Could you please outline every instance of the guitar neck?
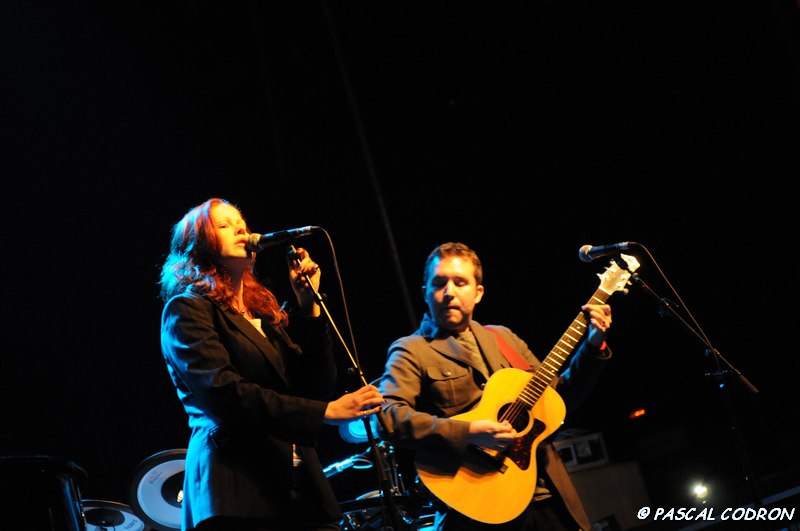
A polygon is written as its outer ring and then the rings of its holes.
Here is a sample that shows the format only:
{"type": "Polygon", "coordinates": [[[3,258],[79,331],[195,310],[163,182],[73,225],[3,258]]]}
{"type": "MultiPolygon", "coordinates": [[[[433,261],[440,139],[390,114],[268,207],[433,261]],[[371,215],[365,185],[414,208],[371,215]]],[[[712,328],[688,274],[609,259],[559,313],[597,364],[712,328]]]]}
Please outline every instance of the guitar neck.
{"type": "MultiPolygon", "coordinates": [[[[538,368],[520,396],[520,400],[530,407],[534,405],[548,386],[556,379],[561,368],[578,344],[588,328],[588,323],[584,312],[579,312],[570,325],[538,368]]],[[[605,304],[611,294],[598,288],[586,304],[605,304]]]]}

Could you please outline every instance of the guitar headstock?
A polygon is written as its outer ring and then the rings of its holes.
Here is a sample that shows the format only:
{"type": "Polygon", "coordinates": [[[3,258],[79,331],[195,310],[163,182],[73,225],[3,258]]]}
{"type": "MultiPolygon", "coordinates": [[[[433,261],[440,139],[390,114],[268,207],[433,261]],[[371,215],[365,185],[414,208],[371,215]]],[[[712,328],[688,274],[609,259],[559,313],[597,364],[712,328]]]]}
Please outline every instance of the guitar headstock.
{"type": "Polygon", "coordinates": [[[601,284],[599,289],[610,295],[612,293],[616,291],[622,291],[627,293],[627,288],[628,282],[632,274],[640,265],[637,259],[631,255],[619,254],[620,258],[627,264],[627,268],[622,267],[612,258],[610,265],[602,274],[598,274],[601,280],[601,284]]]}

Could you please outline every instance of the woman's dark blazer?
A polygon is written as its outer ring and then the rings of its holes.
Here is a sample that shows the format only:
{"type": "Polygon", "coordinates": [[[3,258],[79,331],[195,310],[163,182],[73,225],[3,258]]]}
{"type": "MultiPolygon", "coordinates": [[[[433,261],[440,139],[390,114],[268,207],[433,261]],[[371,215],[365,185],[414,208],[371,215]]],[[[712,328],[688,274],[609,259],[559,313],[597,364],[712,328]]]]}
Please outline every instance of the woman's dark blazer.
{"type": "Polygon", "coordinates": [[[289,328],[283,330],[261,321],[266,338],[245,317],[230,309],[225,309],[204,295],[186,293],[174,297],[167,302],[162,313],[161,346],[168,370],[187,415],[191,434],[187,449],[182,510],[184,529],[193,529],[199,522],[216,515],[271,519],[284,515],[288,507],[294,474],[292,444],[296,444],[308,475],[308,495],[319,512],[320,522],[336,521],[341,515],[337,500],[322,470],[315,448],[327,404],[336,384],[336,366],[332,358],[330,336],[324,319],[291,315],[289,328]]]}

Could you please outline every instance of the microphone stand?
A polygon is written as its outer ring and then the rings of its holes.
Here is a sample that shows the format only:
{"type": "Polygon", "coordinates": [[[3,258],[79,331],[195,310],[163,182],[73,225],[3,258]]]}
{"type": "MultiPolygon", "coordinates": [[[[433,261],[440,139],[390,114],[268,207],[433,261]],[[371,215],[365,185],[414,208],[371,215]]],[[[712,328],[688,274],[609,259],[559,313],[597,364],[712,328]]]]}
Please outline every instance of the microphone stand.
{"type": "Polygon", "coordinates": [[[632,281],[658,302],[659,308],[659,314],[662,318],[667,315],[677,319],[683,326],[689,332],[704,345],[706,358],[713,356],[713,361],[716,371],[704,374],[708,378],[714,378],[718,383],[717,388],[721,391],[731,425],[731,429],[735,432],[735,444],[745,476],[745,481],[754,499],[754,508],[760,508],[763,504],[757,488],[738,419],[730,400],[730,396],[724,384],[725,377],[731,374],[736,375],[738,383],[751,394],[755,396],[759,393],[758,389],[750,383],[744,375],[726,359],[722,355],[718,350],[711,345],[710,341],[689,323],[677,312],[676,305],[667,299],[659,296],[645,283],[637,273],[630,271],[625,260],[614,257],[613,261],[620,267],[630,272],[632,281]]]}
{"type": "MultiPolygon", "coordinates": [[[[387,511],[392,525],[391,529],[384,527],[383,531],[404,531],[405,527],[401,525],[398,509],[393,496],[391,484],[382,455],[376,442],[368,416],[363,416],[361,420],[364,424],[378,474],[382,500],[381,505],[385,523],[387,511]]],[[[352,366],[348,372],[352,375],[357,375],[362,385],[369,385],[357,361],[349,349],[346,342],[339,331],[325,303],[324,298],[314,286],[308,274],[302,274],[313,292],[316,301],[320,306],[329,324],[334,331],[348,356],[352,366]]],[[[387,434],[391,432],[388,428],[383,411],[379,411],[376,415],[381,426],[387,434]]],[[[287,254],[292,260],[297,250],[290,244],[287,248],[287,254]]]]}

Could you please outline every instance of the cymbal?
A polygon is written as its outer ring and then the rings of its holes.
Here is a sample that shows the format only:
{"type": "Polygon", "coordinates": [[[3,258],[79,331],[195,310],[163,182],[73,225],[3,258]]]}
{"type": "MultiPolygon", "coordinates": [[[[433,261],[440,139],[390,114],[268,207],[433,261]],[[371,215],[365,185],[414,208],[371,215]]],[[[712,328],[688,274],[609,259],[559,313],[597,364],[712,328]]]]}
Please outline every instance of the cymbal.
{"type": "Polygon", "coordinates": [[[145,523],[135,516],[129,506],[121,503],[111,501],[86,499],[81,501],[81,505],[83,512],[86,525],[86,531],[104,531],[110,528],[121,529],[128,531],[150,531],[150,529],[145,523]]]}
{"type": "MultiPolygon", "coordinates": [[[[344,513],[363,510],[367,509],[380,508],[384,499],[383,494],[372,497],[360,497],[356,499],[339,503],[340,507],[344,513]]],[[[392,495],[391,499],[397,507],[404,508],[416,505],[422,506],[419,500],[405,495],[392,495]]]]}
{"type": "Polygon", "coordinates": [[[98,508],[96,509],[87,509],[84,513],[87,524],[105,527],[115,527],[124,523],[125,517],[122,512],[117,510],[104,508],[98,508]]]}

